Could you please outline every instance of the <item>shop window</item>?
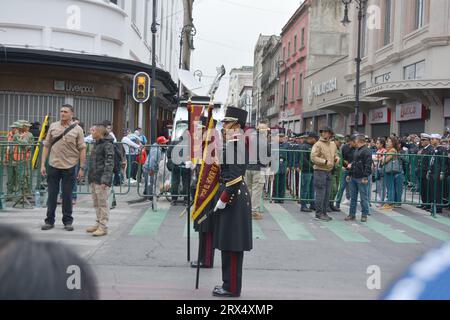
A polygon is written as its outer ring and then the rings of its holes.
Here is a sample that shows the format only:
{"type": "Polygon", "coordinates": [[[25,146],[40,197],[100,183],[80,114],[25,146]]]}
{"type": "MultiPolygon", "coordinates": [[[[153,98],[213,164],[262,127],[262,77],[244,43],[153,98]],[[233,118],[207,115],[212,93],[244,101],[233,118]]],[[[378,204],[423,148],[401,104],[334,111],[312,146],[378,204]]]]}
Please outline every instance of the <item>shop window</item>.
{"type": "Polygon", "coordinates": [[[293,54],[295,55],[295,54],[297,50],[297,35],[295,35],[294,38],[294,50],[293,54]]]}
{"type": "Polygon", "coordinates": [[[305,28],[302,28],[301,33],[301,44],[300,49],[303,49],[305,45],[305,28]]]}
{"type": "Polygon", "coordinates": [[[404,79],[407,80],[419,80],[424,78],[425,68],[425,61],[420,61],[420,62],[407,66],[404,69],[404,79]]]}
{"type": "Polygon", "coordinates": [[[383,45],[385,46],[391,43],[392,41],[391,37],[392,31],[392,0],[385,0],[385,4],[384,25],[384,38],[383,45]]]}
{"type": "Polygon", "coordinates": [[[415,9],[415,29],[417,29],[422,28],[425,24],[425,0],[416,0],[415,9]]]}

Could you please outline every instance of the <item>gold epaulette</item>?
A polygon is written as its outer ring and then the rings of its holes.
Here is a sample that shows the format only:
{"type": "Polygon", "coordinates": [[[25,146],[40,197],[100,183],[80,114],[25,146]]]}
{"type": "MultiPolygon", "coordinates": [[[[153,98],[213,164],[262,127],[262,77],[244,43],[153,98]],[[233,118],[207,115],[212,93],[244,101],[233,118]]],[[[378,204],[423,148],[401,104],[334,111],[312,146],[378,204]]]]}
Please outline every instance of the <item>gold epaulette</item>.
{"type": "Polygon", "coordinates": [[[227,184],[226,182],[226,187],[230,187],[234,185],[239,183],[239,182],[243,181],[243,176],[241,176],[233,180],[228,182],[227,184]]]}

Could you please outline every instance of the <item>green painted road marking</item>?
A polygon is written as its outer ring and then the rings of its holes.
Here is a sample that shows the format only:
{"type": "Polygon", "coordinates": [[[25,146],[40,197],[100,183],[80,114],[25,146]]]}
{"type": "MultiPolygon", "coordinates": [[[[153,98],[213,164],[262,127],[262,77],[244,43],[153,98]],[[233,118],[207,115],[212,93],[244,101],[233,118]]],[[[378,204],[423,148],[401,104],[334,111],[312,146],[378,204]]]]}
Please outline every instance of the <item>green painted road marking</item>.
{"type": "Polygon", "coordinates": [[[286,235],[289,240],[293,240],[312,241],[316,240],[314,236],[307,230],[304,224],[295,219],[286,209],[281,206],[277,204],[266,204],[266,208],[286,235]]]}
{"type": "Polygon", "coordinates": [[[341,221],[331,220],[333,221],[327,222],[322,222],[321,220],[321,224],[326,227],[345,242],[350,242],[367,243],[371,241],[369,240],[357,232],[351,229],[351,227],[347,224],[341,221]]]}
{"type": "Polygon", "coordinates": [[[443,224],[447,226],[450,226],[450,219],[438,215],[437,214],[435,218],[429,215],[426,216],[433,221],[437,222],[438,223],[443,224]]]}
{"type": "Polygon", "coordinates": [[[129,235],[136,236],[142,236],[151,237],[157,234],[159,229],[166,217],[168,210],[166,207],[165,209],[161,209],[155,212],[152,211],[152,209],[148,209],[136,224],[131,231],[129,235]]]}
{"type": "Polygon", "coordinates": [[[252,223],[253,239],[258,240],[265,240],[266,238],[260,226],[259,227],[259,223],[253,220],[252,223]]]}
{"type": "Polygon", "coordinates": [[[386,216],[390,217],[390,218],[411,228],[428,235],[434,238],[438,239],[442,241],[446,241],[450,239],[450,234],[447,233],[438,229],[436,229],[426,224],[420,222],[409,217],[400,214],[398,215],[391,215],[388,213],[382,213],[386,216]]]}
{"type": "Polygon", "coordinates": [[[420,242],[395,229],[388,225],[377,221],[372,217],[370,217],[367,223],[367,226],[372,230],[390,240],[393,242],[398,243],[420,243],[420,242]]]}

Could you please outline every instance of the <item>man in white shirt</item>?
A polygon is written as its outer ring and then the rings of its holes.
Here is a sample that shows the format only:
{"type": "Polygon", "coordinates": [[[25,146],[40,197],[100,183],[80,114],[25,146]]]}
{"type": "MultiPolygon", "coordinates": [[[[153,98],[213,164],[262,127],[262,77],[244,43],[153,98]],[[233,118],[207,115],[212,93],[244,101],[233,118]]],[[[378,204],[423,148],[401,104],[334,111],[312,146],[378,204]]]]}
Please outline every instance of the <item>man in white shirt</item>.
{"type": "Polygon", "coordinates": [[[123,144],[127,160],[127,179],[131,178],[131,183],[135,183],[137,179],[137,173],[138,169],[137,156],[139,152],[142,147],[139,139],[133,134],[131,134],[129,129],[124,130],[124,136],[121,141],[123,144]]]}

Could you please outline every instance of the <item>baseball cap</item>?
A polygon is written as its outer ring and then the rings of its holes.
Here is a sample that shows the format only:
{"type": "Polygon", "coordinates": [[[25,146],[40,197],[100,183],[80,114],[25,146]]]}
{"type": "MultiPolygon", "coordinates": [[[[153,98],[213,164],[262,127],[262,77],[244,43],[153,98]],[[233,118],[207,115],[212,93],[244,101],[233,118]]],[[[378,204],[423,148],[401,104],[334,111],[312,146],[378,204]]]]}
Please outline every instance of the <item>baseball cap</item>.
{"type": "Polygon", "coordinates": [[[156,141],[158,145],[163,145],[168,143],[170,141],[163,136],[159,136],[161,137],[158,137],[156,141]]]}

